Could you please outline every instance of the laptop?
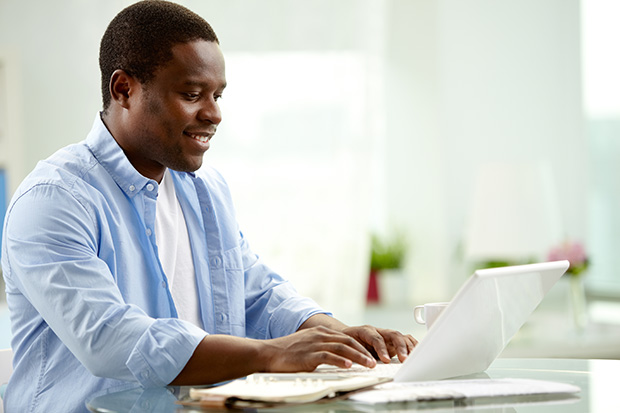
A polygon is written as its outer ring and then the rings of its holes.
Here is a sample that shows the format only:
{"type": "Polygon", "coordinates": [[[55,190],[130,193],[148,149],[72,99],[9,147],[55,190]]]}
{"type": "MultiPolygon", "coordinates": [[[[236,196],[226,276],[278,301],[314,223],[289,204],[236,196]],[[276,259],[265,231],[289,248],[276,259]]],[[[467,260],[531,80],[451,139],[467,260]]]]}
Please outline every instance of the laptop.
{"type": "Polygon", "coordinates": [[[483,372],[493,362],[543,299],[547,293],[566,271],[569,265],[568,260],[542,263],[478,270],[465,282],[448,305],[438,317],[416,347],[394,375],[394,381],[401,382],[428,380],[437,380],[483,372]]]}
{"type": "Polygon", "coordinates": [[[497,357],[554,285],[570,266],[568,260],[542,263],[477,270],[462,286],[448,305],[436,319],[427,333],[402,364],[397,361],[390,364],[379,363],[373,370],[357,365],[349,369],[343,369],[321,364],[314,372],[319,374],[364,375],[392,378],[396,382],[430,381],[469,375],[485,371],[497,357]]]}

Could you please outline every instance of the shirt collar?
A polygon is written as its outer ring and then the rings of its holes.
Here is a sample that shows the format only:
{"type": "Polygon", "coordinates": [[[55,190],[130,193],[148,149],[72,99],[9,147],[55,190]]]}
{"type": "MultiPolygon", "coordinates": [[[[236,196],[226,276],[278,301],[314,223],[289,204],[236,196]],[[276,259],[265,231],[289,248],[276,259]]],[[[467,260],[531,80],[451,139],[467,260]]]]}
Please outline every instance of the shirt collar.
{"type": "Polygon", "coordinates": [[[129,161],[121,147],[120,147],[103,122],[99,112],[95,119],[91,130],[87,137],[85,142],[97,160],[108,172],[122,190],[130,197],[135,196],[146,185],[152,181],[139,173],[129,161]]]}

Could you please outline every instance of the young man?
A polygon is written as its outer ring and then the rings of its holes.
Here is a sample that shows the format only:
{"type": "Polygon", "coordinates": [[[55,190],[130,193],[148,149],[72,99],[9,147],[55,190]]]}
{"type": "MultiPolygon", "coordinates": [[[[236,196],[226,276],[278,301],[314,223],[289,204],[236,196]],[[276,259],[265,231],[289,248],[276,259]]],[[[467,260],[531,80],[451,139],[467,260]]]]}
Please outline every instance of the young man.
{"type": "Polygon", "coordinates": [[[387,362],[392,355],[404,360],[417,341],[393,330],[346,326],[318,307],[312,300],[299,296],[290,284],[266,267],[249,248],[237,226],[228,189],[220,174],[209,168],[198,169],[222,118],[217,101],[226,86],[224,60],[216,35],[206,21],[179,5],[161,1],[143,1],[124,9],[112,20],[102,39],[100,51],[103,105],[86,140],[61,150],[37,166],[17,190],[6,217],[2,257],[13,332],[14,372],[6,392],[7,411],[81,411],[92,392],[134,381],[145,387],[213,383],[260,371],[273,372],[310,371],[323,362],[346,368],[355,363],[374,367],[375,357],[387,362]]]}

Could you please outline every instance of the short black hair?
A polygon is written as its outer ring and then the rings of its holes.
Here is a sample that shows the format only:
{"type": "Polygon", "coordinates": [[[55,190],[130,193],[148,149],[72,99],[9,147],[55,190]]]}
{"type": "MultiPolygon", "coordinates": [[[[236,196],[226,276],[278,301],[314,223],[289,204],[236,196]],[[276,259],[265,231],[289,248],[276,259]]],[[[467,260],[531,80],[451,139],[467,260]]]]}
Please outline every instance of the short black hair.
{"type": "Polygon", "coordinates": [[[109,88],[110,78],[115,70],[121,69],[138,79],[142,83],[146,83],[153,78],[156,69],[172,59],[172,47],[177,44],[184,43],[200,39],[220,43],[210,24],[192,11],[178,4],[161,0],[144,0],[127,7],[117,14],[108,26],[101,40],[99,59],[103,105],[104,112],[109,107],[111,99],[109,88]]]}

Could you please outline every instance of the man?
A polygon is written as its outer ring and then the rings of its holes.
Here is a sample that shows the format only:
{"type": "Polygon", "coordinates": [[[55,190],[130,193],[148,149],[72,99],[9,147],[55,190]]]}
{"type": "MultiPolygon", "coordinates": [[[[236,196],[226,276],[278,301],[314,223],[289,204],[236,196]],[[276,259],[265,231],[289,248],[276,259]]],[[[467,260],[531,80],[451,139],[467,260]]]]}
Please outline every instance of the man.
{"type": "Polygon", "coordinates": [[[365,326],[351,328],[334,319],[309,299],[299,296],[289,283],[269,269],[250,250],[235,221],[229,191],[222,177],[209,167],[198,170],[222,117],[217,102],[226,85],[224,62],[217,37],[206,21],[183,7],[162,1],[145,1],[130,6],[114,17],[102,39],[100,50],[103,107],[85,141],[63,149],[38,165],[17,190],[6,216],[2,258],[13,332],[14,372],[6,392],[7,411],[80,411],[92,393],[131,381],[145,387],[214,383],[260,371],[277,372],[310,371],[323,362],[345,368],[357,363],[374,368],[375,356],[385,362],[395,355],[404,360],[417,341],[394,331],[365,326]]]}

